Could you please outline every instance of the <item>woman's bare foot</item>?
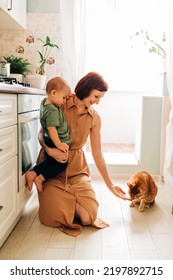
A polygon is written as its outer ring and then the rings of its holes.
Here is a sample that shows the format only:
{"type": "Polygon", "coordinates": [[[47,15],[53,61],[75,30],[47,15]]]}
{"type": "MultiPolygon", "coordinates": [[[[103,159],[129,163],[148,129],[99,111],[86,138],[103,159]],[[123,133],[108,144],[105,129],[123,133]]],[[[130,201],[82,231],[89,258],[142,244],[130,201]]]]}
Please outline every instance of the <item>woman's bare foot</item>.
{"type": "Polygon", "coordinates": [[[38,192],[42,192],[43,190],[43,183],[45,180],[45,179],[41,174],[39,175],[35,178],[34,182],[37,188],[38,192]]]}
{"type": "Polygon", "coordinates": [[[33,182],[37,175],[35,172],[36,171],[31,170],[29,171],[25,174],[26,184],[30,191],[32,190],[32,188],[33,182]]]}

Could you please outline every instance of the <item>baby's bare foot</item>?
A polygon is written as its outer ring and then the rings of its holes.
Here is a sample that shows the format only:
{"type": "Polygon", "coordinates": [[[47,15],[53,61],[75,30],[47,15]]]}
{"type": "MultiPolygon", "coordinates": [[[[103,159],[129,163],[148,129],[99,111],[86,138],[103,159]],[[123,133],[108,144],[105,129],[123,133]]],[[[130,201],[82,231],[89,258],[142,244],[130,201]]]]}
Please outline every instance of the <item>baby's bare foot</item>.
{"type": "Polygon", "coordinates": [[[37,188],[38,192],[42,192],[43,190],[43,183],[45,180],[43,176],[41,175],[40,175],[36,177],[34,181],[35,184],[37,188]]]}
{"type": "Polygon", "coordinates": [[[26,183],[26,184],[30,191],[32,190],[32,188],[33,182],[37,175],[33,170],[28,171],[25,175],[26,183]]]}

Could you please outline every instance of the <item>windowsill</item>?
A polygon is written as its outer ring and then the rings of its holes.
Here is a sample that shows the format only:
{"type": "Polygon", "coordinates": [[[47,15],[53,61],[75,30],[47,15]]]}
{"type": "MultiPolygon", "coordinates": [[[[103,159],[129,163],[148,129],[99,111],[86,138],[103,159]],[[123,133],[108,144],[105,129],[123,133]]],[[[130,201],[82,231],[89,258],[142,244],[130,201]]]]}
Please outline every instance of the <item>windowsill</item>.
{"type": "Polygon", "coordinates": [[[145,96],[155,96],[160,95],[160,92],[152,90],[144,90],[130,89],[126,90],[128,89],[109,89],[108,92],[112,94],[117,94],[130,95],[145,96]]]}
{"type": "MultiPolygon", "coordinates": [[[[103,153],[105,161],[107,165],[126,165],[135,166],[139,165],[139,161],[135,155],[134,153],[103,153]]],[[[90,152],[86,152],[85,154],[87,162],[90,165],[95,165],[92,155],[90,152]]]]}

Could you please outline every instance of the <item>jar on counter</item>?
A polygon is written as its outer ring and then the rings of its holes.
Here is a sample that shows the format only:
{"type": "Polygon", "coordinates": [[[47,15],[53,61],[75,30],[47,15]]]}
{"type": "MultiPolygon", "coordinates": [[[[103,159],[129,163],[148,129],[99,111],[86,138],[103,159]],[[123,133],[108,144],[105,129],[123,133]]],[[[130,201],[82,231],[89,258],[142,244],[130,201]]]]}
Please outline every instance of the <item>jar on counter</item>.
{"type": "Polygon", "coordinates": [[[0,60],[0,77],[9,77],[10,75],[10,63],[8,63],[4,60],[0,60]]]}

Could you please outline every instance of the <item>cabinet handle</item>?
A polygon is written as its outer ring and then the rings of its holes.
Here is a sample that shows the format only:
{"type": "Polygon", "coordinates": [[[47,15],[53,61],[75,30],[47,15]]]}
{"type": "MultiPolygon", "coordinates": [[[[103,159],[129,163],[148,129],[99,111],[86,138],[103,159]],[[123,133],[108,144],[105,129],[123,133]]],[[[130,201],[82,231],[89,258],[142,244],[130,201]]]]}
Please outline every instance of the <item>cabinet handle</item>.
{"type": "Polygon", "coordinates": [[[8,11],[12,10],[12,0],[8,0],[7,4],[8,10],[8,11]]]}
{"type": "Polygon", "coordinates": [[[0,212],[3,208],[4,207],[0,205],[0,212]]]}

